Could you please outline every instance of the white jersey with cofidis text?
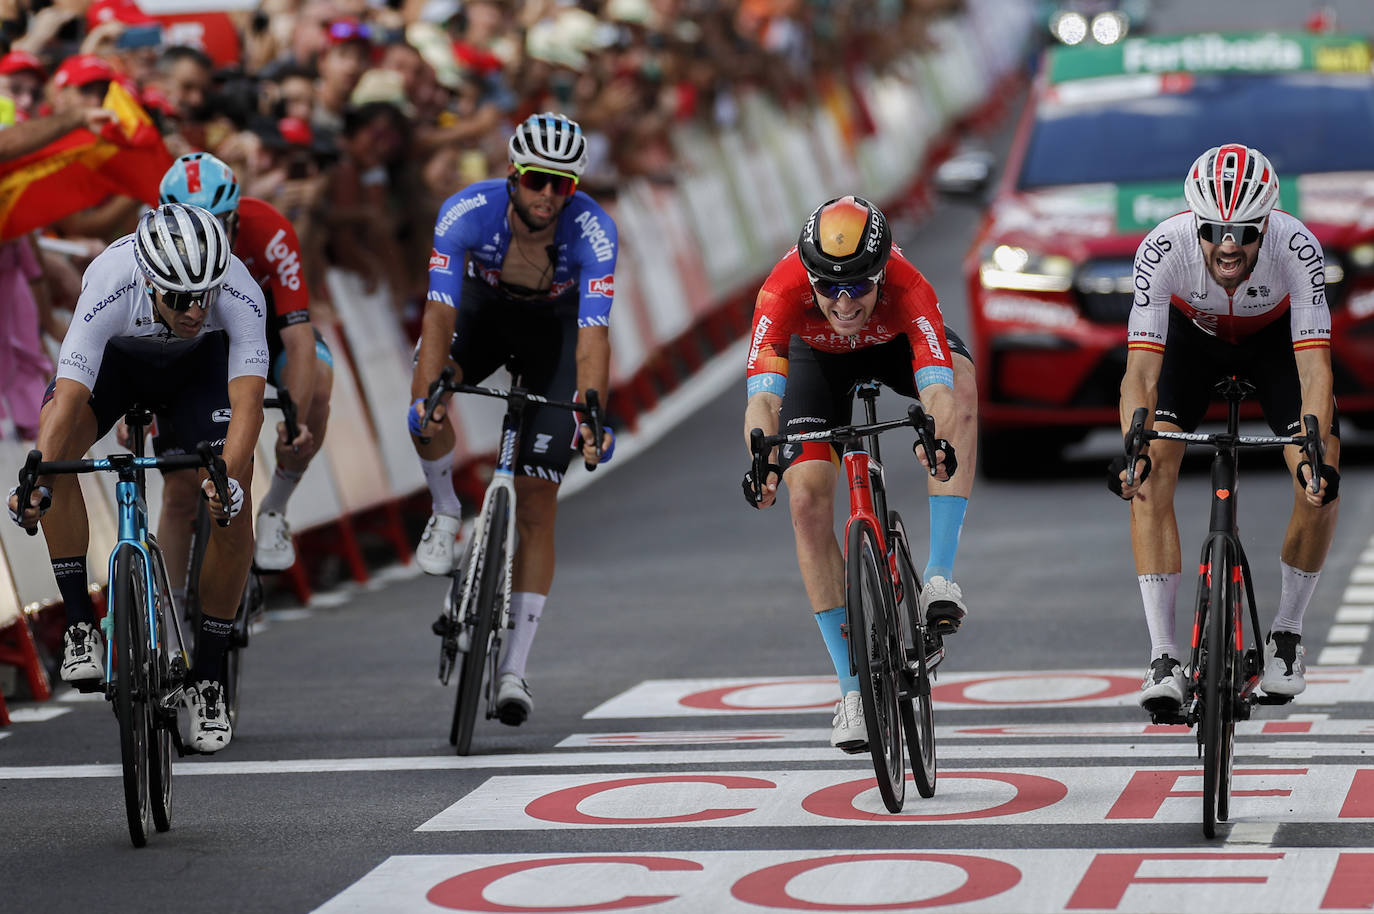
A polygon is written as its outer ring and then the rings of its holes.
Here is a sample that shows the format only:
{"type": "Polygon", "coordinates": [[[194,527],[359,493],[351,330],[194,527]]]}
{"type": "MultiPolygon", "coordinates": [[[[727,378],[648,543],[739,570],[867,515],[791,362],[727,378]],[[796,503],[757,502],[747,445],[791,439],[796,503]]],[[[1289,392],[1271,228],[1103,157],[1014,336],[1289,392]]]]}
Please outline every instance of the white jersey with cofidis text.
{"type": "Polygon", "coordinates": [[[1183,212],[1164,221],[1143,240],[1136,253],[1133,272],[1134,302],[1129,319],[1128,346],[1134,350],[1164,352],[1171,305],[1176,308],[1202,331],[1234,344],[1289,315],[1294,350],[1330,346],[1331,320],[1325,294],[1323,251],[1315,236],[1300,220],[1285,212],[1273,210],[1253,270],[1232,293],[1222,288],[1207,271],[1192,212],[1183,212]]]}
{"type": "MultiPolygon", "coordinates": [[[[116,241],[93,260],[83,276],[82,287],[73,318],[62,345],[57,375],[94,389],[107,343],[117,339],[138,348],[147,346],[150,353],[171,355],[195,341],[177,338],[155,315],[152,296],[146,293],[147,283],[135,260],[133,234],[116,241]]],[[[224,330],[228,340],[228,380],[243,376],[267,377],[268,350],[265,319],[266,307],[262,291],[240,259],[232,256],[226,278],[202,328],[201,335],[224,330]]]]}

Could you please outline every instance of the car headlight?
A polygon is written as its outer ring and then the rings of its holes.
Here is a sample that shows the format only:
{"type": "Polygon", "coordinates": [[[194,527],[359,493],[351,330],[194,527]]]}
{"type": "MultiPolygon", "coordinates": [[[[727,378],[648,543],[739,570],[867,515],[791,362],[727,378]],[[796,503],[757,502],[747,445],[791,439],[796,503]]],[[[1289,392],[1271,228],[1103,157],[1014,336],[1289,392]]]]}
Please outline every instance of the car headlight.
{"type": "Polygon", "coordinates": [[[980,281],[985,288],[1025,291],[1066,292],[1072,287],[1073,262],[1065,256],[1039,254],[1018,246],[1001,244],[988,250],[980,263],[979,273],[980,281]]]}
{"type": "Polygon", "coordinates": [[[1350,264],[1360,270],[1368,270],[1374,267],[1374,243],[1364,243],[1351,248],[1348,254],[1350,264]]]}

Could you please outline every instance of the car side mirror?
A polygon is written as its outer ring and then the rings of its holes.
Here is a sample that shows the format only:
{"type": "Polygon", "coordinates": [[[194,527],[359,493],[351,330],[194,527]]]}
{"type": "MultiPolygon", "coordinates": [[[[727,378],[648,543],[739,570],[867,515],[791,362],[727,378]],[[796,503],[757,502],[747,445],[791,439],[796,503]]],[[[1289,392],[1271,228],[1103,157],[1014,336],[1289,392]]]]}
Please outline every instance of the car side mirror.
{"type": "Polygon", "coordinates": [[[994,158],[992,153],[982,150],[966,150],[953,155],[938,166],[933,177],[934,188],[942,195],[949,197],[974,200],[981,203],[991,185],[994,171],[994,158]]]}

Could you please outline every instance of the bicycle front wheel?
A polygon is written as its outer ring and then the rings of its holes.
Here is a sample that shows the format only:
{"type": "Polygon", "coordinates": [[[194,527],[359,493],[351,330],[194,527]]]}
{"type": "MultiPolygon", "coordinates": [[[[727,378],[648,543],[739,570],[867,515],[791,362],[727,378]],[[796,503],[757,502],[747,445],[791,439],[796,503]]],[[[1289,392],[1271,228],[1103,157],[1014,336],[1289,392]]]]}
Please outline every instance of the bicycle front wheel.
{"type": "Polygon", "coordinates": [[[460,613],[460,619],[467,628],[469,635],[468,650],[463,654],[450,739],[459,755],[469,754],[476,714],[483,695],[482,690],[494,625],[499,611],[506,570],[507,530],[510,509],[509,494],[504,488],[493,493],[492,506],[485,525],[485,544],[479,553],[480,565],[474,572],[477,586],[465,612],[460,613]]]}
{"type": "Polygon", "coordinates": [[[873,529],[866,522],[856,521],[850,524],[846,556],[846,594],[850,649],[859,680],[870,754],[872,758],[879,792],[889,813],[901,812],[904,804],[905,778],[900,711],[898,696],[898,664],[904,656],[893,621],[894,608],[885,555],[879,548],[873,529]]]}
{"type": "Polygon", "coordinates": [[[133,546],[124,546],[117,552],[109,608],[114,618],[115,707],[120,729],[122,776],[129,832],[134,846],[143,847],[147,844],[151,802],[149,748],[155,726],[148,689],[150,660],[147,627],[147,597],[142,555],[133,546]]]}
{"type": "Polygon", "coordinates": [[[933,709],[929,672],[926,664],[925,623],[919,607],[920,578],[915,570],[903,523],[897,511],[889,511],[889,526],[902,593],[898,611],[906,621],[912,644],[910,648],[902,645],[906,658],[906,693],[900,700],[901,715],[915,784],[921,797],[930,799],[935,793],[937,770],[933,709]]]}
{"type": "Polygon", "coordinates": [[[1240,595],[1236,578],[1240,573],[1231,550],[1223,540],[1217,540],[1212,551],[1210,567],[1209,608],[1206,624],[1206,661],[1203,678],[1203,832],[1208,839],[1216,836],[1216,822],[1228,820],[1231,778],[1234,754],[1237,653],[1235,647],[1235,623],[1239,609],[1237,601],[1240,595]]]}

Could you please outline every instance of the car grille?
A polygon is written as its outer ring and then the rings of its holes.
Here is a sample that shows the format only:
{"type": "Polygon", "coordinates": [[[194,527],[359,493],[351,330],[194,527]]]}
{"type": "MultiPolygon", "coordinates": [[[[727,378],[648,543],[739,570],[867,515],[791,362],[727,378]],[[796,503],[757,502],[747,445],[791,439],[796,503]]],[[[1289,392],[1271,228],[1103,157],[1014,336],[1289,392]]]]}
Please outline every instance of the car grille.
{"type": "Polygon", "coordinates": [[[1133,300],[1132,278],[1133,263],[1131,259],[1087,260],[1079,268],[1075,276],[1073,288],[1080,310],[1084,316],[1095,323],[1108,324],[1127,324],[1133,300]]]}

